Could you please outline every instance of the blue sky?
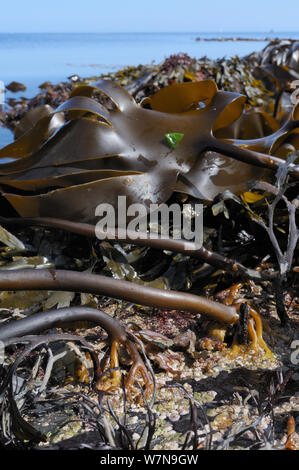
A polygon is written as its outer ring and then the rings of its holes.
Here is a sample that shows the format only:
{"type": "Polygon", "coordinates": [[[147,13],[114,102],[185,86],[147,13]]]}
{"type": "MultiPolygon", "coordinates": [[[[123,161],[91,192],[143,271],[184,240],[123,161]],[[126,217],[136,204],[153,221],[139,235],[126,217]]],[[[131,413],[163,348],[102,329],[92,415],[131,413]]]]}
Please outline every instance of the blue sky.
{"type": "Polygon", "coordinates": [[[48,1],[40,0],[13,0],[11,4],[8,0],[1,2],[0,13],[0,32],[169,32],[179,32],[264,31],[269,32],[270,30],[295,32],[299,30],[299,0],[147,0],[52,0],[48,1]]]}

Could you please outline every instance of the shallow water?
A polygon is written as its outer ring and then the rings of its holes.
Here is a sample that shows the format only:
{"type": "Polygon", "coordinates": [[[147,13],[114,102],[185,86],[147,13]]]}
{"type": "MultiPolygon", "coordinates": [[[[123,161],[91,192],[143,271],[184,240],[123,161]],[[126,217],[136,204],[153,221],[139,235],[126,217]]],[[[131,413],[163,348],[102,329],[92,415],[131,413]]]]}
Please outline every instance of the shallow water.
{"type": "MultiPolygon", "coordinates": [[[[13,136],[12,132],[8,129],[4,128],[0,126],[0,148],[1,148],[7,145],[13,141],[13,136]]],[[[2,163],[5,161],[2,159],[1,158],[0,163],[2,163]]]]}
{"type": "Polygon", "coordinates": [[[265,42],[211,42],[195,41],[195,37],[233,37],[237,36],[259,38],[274,36],[299,38],[298,33],[205,33],[117,33],[95,34],[39,34],[0,34],[0,79],[6,84],[13,80],[23,82],[27,87],[27,92],[19,93],[31,98],[38,90],[38,85],[47,80],[55,82],[66,79],[69,75],[91,76],[119,69],[128,65],[135,65],[161,61],[172,53],[186,52],[192,57],[198,58],[204,56],[214,59],[218,57],[231,56],[237,54],[241,56],[257,50],[261,50],[266,44],[265,42]]]}

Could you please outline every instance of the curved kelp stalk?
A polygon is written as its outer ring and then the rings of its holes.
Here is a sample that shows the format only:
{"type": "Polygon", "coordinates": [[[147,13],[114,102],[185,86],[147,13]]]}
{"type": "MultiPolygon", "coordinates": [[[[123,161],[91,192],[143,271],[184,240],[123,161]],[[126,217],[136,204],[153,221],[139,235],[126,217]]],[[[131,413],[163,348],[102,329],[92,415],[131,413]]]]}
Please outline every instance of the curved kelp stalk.
{"type": "MultiPolygon", "coordinates": [[[[0,340],[7,346],[12,343],[16,342],[15,338],[27,335],[32,335],[56,327],[71,326],[71,324],[82,321],[92,323],[97,325],[104,329],[108,334],[111,345],[110,367],[113,369],[111,383],[105,383],[105,388],[117,387],[121,387],[121,373],[119,369],[118,352],[119,346],[122,345],[126,348],[132,360],[132,365],[126,381],[126,388],[130,390],[139,371],[140,372],[147,392],[151,390],[152,382],[151,377],[149,372],[144,364],[134,343],[130,338],[123,326],[114,318],[102,311],[86,307],[70,307],[45,312],[41,312],[20,320],[10,322],[0,327],[0,340]]],[[[103,385],[102,380],[99,378],[97,386],[102,389],[103,385]]],[[[98,376],[101,371],[97,370],[98,376]]]]}
{"type": "MultiPolygon", "coordinates": [[[[35,442],[46,441],[47,437],[23,418],[15,397],[15,376],[18,368],[26,358],[31,355],[33,351],[42,346],[60,342],[77,342],[81,348],[89,353],[93,363],[94,374],[93,385],[98,390],[105,391],[123,386],[118,360],[118,349],[120,344],[125,346],[132,360],[131,368],[125,382],[125,386],[130,396],[136,379],[140,387],[140,374],[144,388],[143,396],[147,396],[153,389],[153,383],[151,375],[145,366],[134,343],[119,322],[102,311],[84,307],[72,307],[39,313],[17,321],[13,321],[0,327],[0,338],[6,348],[13,345],[22,345],[23,349],[9,366],[1,380],[0,391],[3,400],[4,395],[7,391],[7,399],[9,407],[11,423],[10,428],[17,439],[35,442]],[[36,335],[36,333],[55,327],[70,327],[70,323],[74,326],[82,320],[90,322],[99,326],[107,331],[111,344],[110,373],[113,377],[110,381],[104,379],[109,371],[103,373],[95,349],[82,337],[64,333],[36,335]]],[[[52,367],[48,364],[43,381],[39,391],[45,388],[51,374],[52,367]]],[[[26,400],[23,393],[23,408],[26,400]]]]}
{"type": "Polygon", "coordinates": [[[10,291],[29,290],[69,291],[102,295],[152,307],[183,310],[195,313],[202,313],[229,324],[233,324],[238,321],[238,313],[235,307],[227,306],[200,296],[177,291],[171,291],[155,288],[142,286],[128,281],[112,279],[105,276],[74,271],[66,270],[43,269],[43,270],[28,269],[11,271],[1,270],[0,275],[0,290],[10,291]]]}
{"type": "MultiPolygon", "coordinates": [[[[89,352],[93,360],[95,377],[97,373],[97,366],[98,360],[94,350],[88,342],[82,337],[68,334],[48,334],[50,335],[28,336],[24,336],[20,338],[3,338],[3,342],[7,346],[20,344],[25,346],[23,350],[9,367],[0,384],[0,391],[2,402],[6,393],[9,407],[11,425],[3,422],[4,425],[2,431],[5,436],[4,426],[10,428],[15,438],[37,443],[47,440],[47,436],[38,430],[23,418],[15,397],[15,377],[17,369],[24,360],[38,347],[62,341],[66,341],[78,343],[83,348],[89,352]]],[[[25,398],[23,394],[22,402],[24,407],[25,398]]],[[[6,437],[10,436],[10,431],[6,437]]],[[[3,411],[5,408],[2,403],[3,411]]],[[[44,377],[43,384],[45,379],[44,377]]]]}
{"type": "MultiPolygon", "coordinates": [[[[218,91],[214,82],[210,80],[172,85],[159,91],[139,104],[122,88],[111,81],[103,80],[92,86],[77,87],[69,100],[41,119],[15,142],[0,150],[0,158],[14,160],[0,165],[0,181],[2,194],[22,217],[59,217],[82,222],[95,222],[96,207],[101,203],[108,203],[117,208],[118,196],[127,196],[127,206],[133,203],[141,203],[150,211],[150,204],[166,202],[175,190],[198,198],[210,200],[227,188],[236,193],[245,191],[249,180],[260,179],[266,169],[276,170],[283,161],[278,155],[283,155],[286,149],[298,149],[299,107],[295,108],[287,122],[281,127],[269,118],[262,118],[272,133],[266,136],[248,140],[232,139],[230,126],[240,118],[244,119],[243,111],[246,98],[236,93],[218,91]],[[52,120],[62,113],[69,119],[53,132],[52,120]],[[93,96],[100,93],[106,104],[102,106],[93,96]],[[175,134],[180,135],[180,141],[172,142],[168,137],[175,134]]],[[[299,171],[293,164],[289,172],[298,179],[299,171]]]]}
{"type": "Polygon", "coordinates": [[[100,240],[115,241],[122,243],[131,244],[179,253],[195,258],[199,258],[213,267],[227,271],[234,276],[238,276],[244,279],[251,279],[256,281],[267,280],[274,280],[277,276],[277,272],[267,272],[254,269],[248,268],[238,261],[227,257],[203,247],[198,248],[195,243],[190,241],[168,237],[162,234],[155,234],[155,236],[149,233],[137,232],[130,232],[130,230],[109,230],[101,230],[97,227],[91,224],[69,221],[64,219],[40,217],[30,218],[21,218],[13,217],[9,218],[0,216],[0,224],[6,226],[37,226],[49,228],[55,228],[80,235],[93,238],[100,236],[100,240]]]}
{"type": "MultiPolygon", "coordinates": [[[[238,323],[240,307],[245,300],[239,301],[234,305],[225,305],[197,295],[175,291],[169,291],[138,285],[127,281],[111,279],[104,276],[80,272],[60,270],[45,270],[25,269],[27,270],[8,271],[2,270],[0,278],[0,290],[16,291],[21,290],[38,290],[67,291],[97,294],[128,301],[141,305],[160,308],[182,310],[206,315],[225,323],[232,325],[238,323]]],[[[265,351],[262,335],[262,325],[258,314],[251,307],[250,312],[252,329],[248,332],[254,343],[253,349],[259,352],[255,345],[259,345],[261,349],[265,351]]],[[[106,319],[105,328],[113,338],[115,335],[112,329],[113,322],[106,319]]],[[[122,342],[118,338],[117,343],[122,342]]]]}

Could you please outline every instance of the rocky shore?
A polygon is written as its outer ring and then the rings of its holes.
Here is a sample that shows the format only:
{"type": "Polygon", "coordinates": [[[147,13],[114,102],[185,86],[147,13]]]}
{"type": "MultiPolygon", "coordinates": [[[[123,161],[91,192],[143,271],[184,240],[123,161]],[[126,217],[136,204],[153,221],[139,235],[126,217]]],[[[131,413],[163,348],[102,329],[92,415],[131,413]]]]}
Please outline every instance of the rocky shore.
{"type": "MultiPolygon", "coordinates": [[[[292,91],[290,87],[291,82],[299,78],[299,42],[291,40],[276,40],[269,43],[261,52],[252,54],[243,58],[235,57],[228,59],[211,60],[205,56],[199,59],[192,58],[184,53],[172,55],[165,59],[162,63],[155,65],[140,65],[136,67],[128,67],[119,71],[94,77],[82,78],[76,75],[71,77],[67,81],[56,84],[46,82],[40,85],[40,91],[34,98],[30,99],[23,97],[19,99],[10,98],[0,113],[0,125],[9,129],[14,132],[20,121],[29,110],[41,105],[48,105],[55,108],[67,99],[73,88],[79,84],[88,84],[100,78],[108,78],[116,81],[127,89],[134,97],[138,101],[145,97],[174,82],[195,81],[206,79],[213,79],[221,90],[237,92],[246,95],[248,106],[254,108],[262,108],[271,112],[274,111],[276,97],[280,94],[286,108],[291,105],[290,98],[292,91]]],[[[24,86],[15,82],[9,85],[11,89],[17,85],[18,90],[24,86]]]]}
{"type": "Polygon", "coordinates": [[[223,37],[219,36],[221,37],[208,38],[204,38],[198,37],[195,39],[196,41],[213,42],[230,42],[234,41],[253,42],[269,42],[273,41],[273,39],[269,37],[260,38],[256,37],[257,38],[241,37],[223,37]]]}
{"type": "MultiPolygon", "coordinates": [[[[69,285],[66,291],[38,290],[16,291],[12,286],[0,292],[0,325],[12,320],[18,321],[38,312],[47,313],[52,308],[89,307],[108,315],[125,327],[138,346],[153,380],[153,391],[147,398],[140,385],[131,394],[123,387],[109,388],[109,366],[115,373],[120,367],[127,378],[132,358],[122,343],[114,341],[109,349],[105,327],[75,322],[76,338],[61,335],[50,343],[48,335],[20,352],[13,341],[0,370],[1,405],[0,448],[15,449],[174,450],[205,450],[299,449],[298,423],[299,381],[297,351],[292,349],[298,337],[298,254],[291,242],[297,234],[295,215],[298,198],[295,180],[288,180],[287,167],[282,160],[278,173],[277,187],[265,182],[237,196],[231,188],[232,175],[213,201],[204,203],[204,246],[208,255],[202,258],[155,247],[97,240],[81,229],[84,224],[61,219],[64,229],[53,218],[36,226],[32,220],[6,219],[4,193],[1,225],[0,267],[4,272],[26,268],[26,283],[30,274],[38,268],[38,282],[46,268],[51,275],[51,279],[59,284],[61,268],[67,273],[77,271],[82,279],[90,274],[104,276],[112,283],[119,280],[138,283],[138,289],[157,287],[194,293],[227,306],[244,303],[237,326],[226,325],[208,316],[179,309],[142,306],[116,295],[117,300],[69,285]],[[276,272],[285,268],[289,256],[286,286],[276,272]],[[290,321],[283,325],[279,313],[282,304],[290,321]],[[245,266],[241,275],[236,271],[241,262],[245,266]],[[91,387],[100,378],[100,387],[91,387]]],[[[9,99],[0,114],[0,125],[20,136],[34,124],[34,113],[54,109],[66,100],[77,85],[89,84],[99,78],[112,79],[124,87],[138,102],[170,84],[213,79],[221,90],[237,92],[246,96],[244,115],[223,127],[237,139],[257,140],[282,128],[296,97],[294,85],[299,78],[299,41],[273,41],[259,53],[254,53],[247,57],[213,60],[206,58],[195,59],[183,53],[172,55],[158,65],[139,65],[96,77],[82,78],[76,75],[59,84],[42,83],[38,94],[32,99],[9,99]]],[[[45,132],[38,139],[38,146],[24,157],[21,173],[10,173],[14,179],[3,183],[4,191],[13,183],[20,199],[45,196],[88,185],[88,193],[96,180],[75,179],[83,173],[93,178],[98,171],[99,159],[108,155],[107,149],[93,151],[95,165],[83,167],[93,154],[85,154],[92,134],[84,133],[83,125],[107,129],[107,124],[90,118],[90,108],[69,108],[67,119],[72,117],[76,133],[62,121],[56,127],[64,126],[60,134],[52,128],[45,145],[45,132]],[[77,174],[58,156],[73,156],[82,142],[81,167],[77,174]],[[30,171],[50,169],[52,173],[28,177],[23,174],[28,154],[30,171]],[[39,159],[49,155],[49,167],[41,160],[40,168],[33,168],[31,157],[34,151],[39,159]],[[57,187],[60,176],[69,178],[62,189],[57,187]],[[59,168],[70,172],[59,175],[59,168]]],[[[103,102],[110,117],[117,110],[108,93],[96,93],[92,99],[97,110],[103,102]]],[[[189,116],[202,116],[206,111],[198,98],[181,111],[189,116]]],[[[172,203],[197,202],[197,198],[178,188],[171,197],[172,203]]],[[[283,157],[299,146],[297,129],[292,127],[283,157]]],[[[135,119],[135,104],[126,129],[130,146],[134,140],[128,132],[144,119],[135,119]]],[[[196,140],[201,131],[210,136],[216,127],[200,125],[198,120],[193,129],[196,140]]],[[[152,150],[154,139],[149,137],[147,144],[156,160],[165,160],[163,152],[152,150]]],[[[84,198],[74,191],[69,199],[69,211],[84,198]]],[[[68,198],[64,197],[54,203],[55,217],[68,198]]],[[[139,161],[141,157],[152,168],[151,162],[134,148],[139,161]]],[[[117,119],[109,129],[109,140],[117,125],[117,119]]],[[[120,160],[123,154],[110,151],[109,155],[120,160]]],[[[219,126],[218,141],[230,138],[222,134],[219,126]]],[[[218,92],[213,85],[215,95],[236,96],[218,92]]],[[[150,129],[161,129],[154,121],[150,129]]],[[[123,90],[124,102],[131,101],[123,90]]],[[[97,146],[104,134],[97,134],[97,146]]],[[[217,106],[207,104],[208,112],[217,106]]],[[[119,182],[114,175],[113,189],[119,182]]],[[[58,323],[54,333],[62,332],[58,323]]],[[[84,207],[92,207],[85,198],[84,207]]],[[[223,120],[223,107],[218,116],[223,120]]],[[[22,88],[22,83],[10,87],[22,88]]],[[[199,152],[196,146],[196,165],[199,152]]],[[[189,83],[183,89],[195,86],[189,83]]],[[[185,158],[189,158],[190,145],[185,158]]]]}

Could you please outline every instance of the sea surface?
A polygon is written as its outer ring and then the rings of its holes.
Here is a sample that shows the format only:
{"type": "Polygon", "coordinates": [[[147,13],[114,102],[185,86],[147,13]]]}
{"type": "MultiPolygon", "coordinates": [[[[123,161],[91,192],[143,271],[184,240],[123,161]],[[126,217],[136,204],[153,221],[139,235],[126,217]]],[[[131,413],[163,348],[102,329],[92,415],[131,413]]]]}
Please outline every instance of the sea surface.
{"type": "MultiPolygon", "coordinates": [[[[206,38],[225,37],[263,38],[268,37],[292,38],[299,39],[299,33],[282,32],[246,33],[230,32],[224,33],[214,32],[208,33],[191,32],[187,33],[73,33],[60,34],[54,33],[10,34],[0,33],[0,79],[6,85],[14,80],[24,83],[27,88],[25,92],[16,93],[6,92],[6,99],[13,96],[17,98],[21,96],[32,97],[38,93],[40,84],[46,81],[59,82],[74,74],[84,77],[115,71],[128,65],[135,65],[161,62],[170,54],[184,52],[195,58],[206,56],[212,59],[237,55],[243,56],[255,51],[261,50],[267,43],[263,41],[210,42],[196,41],[196,37],[206,38]]],[[[0,129],[0,148],[11,141],[11,134],[0,129]]]]}

